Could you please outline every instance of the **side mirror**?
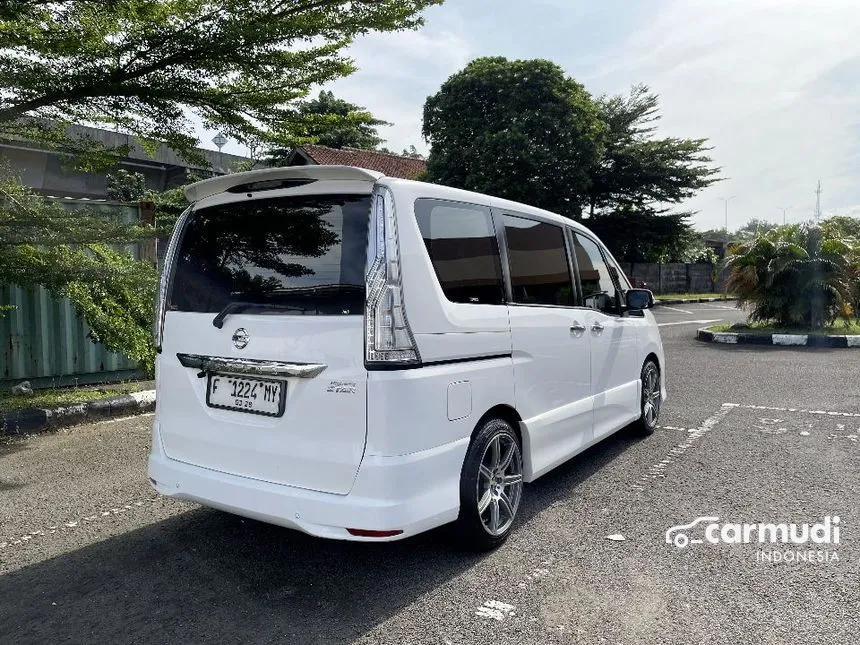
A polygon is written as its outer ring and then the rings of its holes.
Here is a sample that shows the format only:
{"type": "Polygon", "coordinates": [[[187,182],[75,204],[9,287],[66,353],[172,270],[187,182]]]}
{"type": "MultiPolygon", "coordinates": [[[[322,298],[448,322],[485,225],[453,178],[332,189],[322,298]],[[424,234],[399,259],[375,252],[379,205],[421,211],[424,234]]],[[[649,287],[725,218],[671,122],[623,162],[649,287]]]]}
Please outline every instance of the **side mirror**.
{"type": "Polygon", "coordinates": [[[630,289],[625,293],[626,308],[629,310],[642,310],[654,307],[654,300],[653,293],[647,289],[630,289]]]}

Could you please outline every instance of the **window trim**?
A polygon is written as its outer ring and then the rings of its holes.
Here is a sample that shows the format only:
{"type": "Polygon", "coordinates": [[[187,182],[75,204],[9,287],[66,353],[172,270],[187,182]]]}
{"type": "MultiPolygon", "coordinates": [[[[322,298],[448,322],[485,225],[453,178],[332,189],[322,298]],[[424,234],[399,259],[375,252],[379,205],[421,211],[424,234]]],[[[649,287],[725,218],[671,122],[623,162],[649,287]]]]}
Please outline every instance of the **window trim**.
{"type": "Polygon", "coordinates": [[[580,299],[578,281],[573,270],[572,257],[572,248],[566,232],[567,225],[533,216],[509,209],[503,209],[491,208],[492,215],[496,229],[502,263],[503,276],[508,306],[527,307],[537,307],[569,310],[579,308],[580,299]],[[540,303],[526,303],[518,302],[514,299],[504,219],[505,216],[523,219],[541,224],[551,225],[561,229],[574,304],[570,305],[564,305],[540,303]]]}
{"type": "MultiPolygon", "coordinates": [[[[615,266],[620,276],[623,272],[617,262],[600,241],[594,236],[588,232],[580,231],[568,225],[571,236],[571,243],[574,243],[574,235],[580,235],[586,239],[594,243],[608,269],[610,259],[615,266]]],[[[612,313],[588,307],[584,305],[584,293],[582,289],[580,278],[579,268],[577,262],[576,271],[576,276],[580,300],[582,308],[609,316],[622,317],[623,312],[620,299],[617,302],[616,311],[612,313]]],[[[626,291],[626,289],[621,288],[620,282],[613,277],[610,271],[610,277],[616,290],[616,298],[623,298],[626,291]]]]}
{"type": "Polygon", "coordinates": [[[506,251],[500,244],[498,228],[492,207],[462,200],[434,197],[419,196],[415,198],[412,204],[412,214],[426,256],[430,263],[434,278],[446,302],[452,305],[479,306],[505,306],[510,304],[510,293],[505,273],[505,265],[506,251]],[[502,300],[498,303],[479,303],[454,301],[449,299],[442,284],[437,270],[426,244],[418,222],[417,205],[419,201],[427,201],[439,203],[456,205],[475,209],[489,215],[489,222],[497,243],[498,257],[502,286],[502,300]]]}

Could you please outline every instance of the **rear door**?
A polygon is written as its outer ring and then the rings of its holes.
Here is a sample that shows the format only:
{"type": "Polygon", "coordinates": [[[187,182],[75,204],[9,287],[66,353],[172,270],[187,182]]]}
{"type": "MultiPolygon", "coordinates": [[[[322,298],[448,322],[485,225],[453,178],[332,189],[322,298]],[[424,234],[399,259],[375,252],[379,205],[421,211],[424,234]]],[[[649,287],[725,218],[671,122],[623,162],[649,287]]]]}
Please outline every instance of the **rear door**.
{"type": "Polygon", "coordinates": [[[370,194],[351,193],[241,198],[192,211],[179,240],[168,297],[162,351],[158,361],[158,412],[164,448],[169,458],[218,471],[313,490],[344,494],[349,491],[363,456],[366,434],[366,381],[363,322],[365,270],[370,194]]]}

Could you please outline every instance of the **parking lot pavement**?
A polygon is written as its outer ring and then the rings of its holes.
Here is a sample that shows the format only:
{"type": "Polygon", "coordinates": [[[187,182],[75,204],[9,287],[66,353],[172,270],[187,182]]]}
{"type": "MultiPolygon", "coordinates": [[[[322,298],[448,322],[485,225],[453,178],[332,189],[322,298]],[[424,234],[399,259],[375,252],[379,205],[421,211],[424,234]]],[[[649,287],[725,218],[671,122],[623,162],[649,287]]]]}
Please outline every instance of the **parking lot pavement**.
{"type": "MultiPolygon", "coordinates": [[[[367,545],[325,541],[199,507],[156,498],[144,483],[149,417],[89,425],[0,447],[0,643],[77,642],[501,643],[853,643],[860,628],[860,551],[860,394],[857,390],[857,359],[847,350],[723,347],[695,342],[695,320],[743,318],[737,311],[692,303],[685,312],[655,311],[662,326],[670,393],[656,434],[644,440],[620,432],[527,487],[517,531],[498,552],[477,556],[452,549],[444,529],[398,543],[367,545]],[[708,516],[724,523],[812,523],[839,516],[840,543],[814,545],[810,549],[837,554],[838,560],[786,562],[784,552],[807,552],[807,545],[692,543],[683,549],[666,542],[666,530],[708,516]]],[[[691,540],[706,537],[703,524],[689,530],[691,540]]]]}

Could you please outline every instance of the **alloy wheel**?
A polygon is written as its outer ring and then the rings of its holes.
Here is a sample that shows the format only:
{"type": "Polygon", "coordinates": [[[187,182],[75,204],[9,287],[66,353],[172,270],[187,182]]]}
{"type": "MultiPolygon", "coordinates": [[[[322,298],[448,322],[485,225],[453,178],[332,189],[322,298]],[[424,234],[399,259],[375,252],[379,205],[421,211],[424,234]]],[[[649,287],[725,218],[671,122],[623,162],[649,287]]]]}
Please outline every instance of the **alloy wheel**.
{"type": "Polygon", "coordinates": [[[654,363],[649,362],[643,371],[642,380],[643,393],[642,396],[642,418],[644,422],[648,427],[652,427],[656,425],[660,410],[661,401],[660,380],[658,368],[654,363]]]}
{"type": "Polygon", "coordinates": [[[481,460],[477,485],[477,508],[483,527],[490,535],[497,536],[504,534],[513,522],[521,499],[523,482],[522,467],[522,459],[518,443],[514,437],[506,433],[500,433],[493,437],[487,445],[481,460]]]}

